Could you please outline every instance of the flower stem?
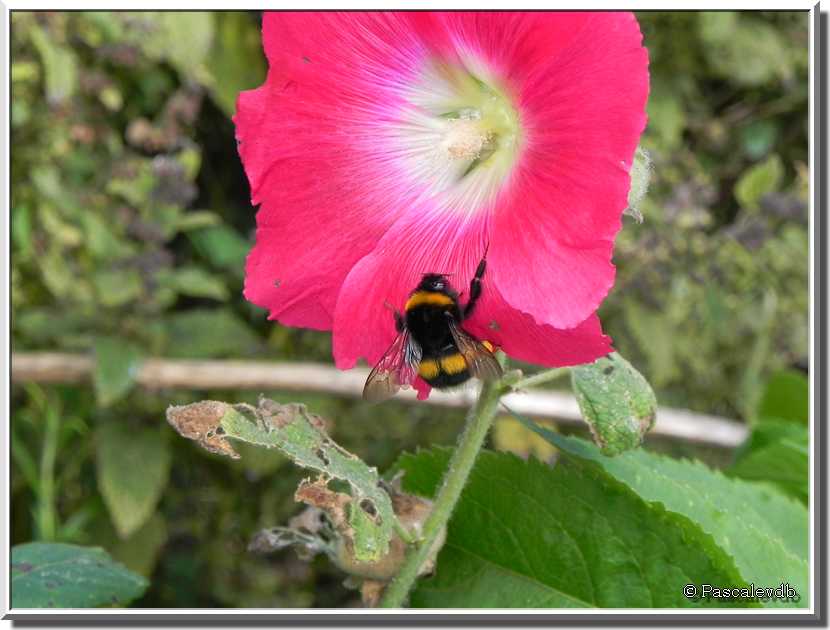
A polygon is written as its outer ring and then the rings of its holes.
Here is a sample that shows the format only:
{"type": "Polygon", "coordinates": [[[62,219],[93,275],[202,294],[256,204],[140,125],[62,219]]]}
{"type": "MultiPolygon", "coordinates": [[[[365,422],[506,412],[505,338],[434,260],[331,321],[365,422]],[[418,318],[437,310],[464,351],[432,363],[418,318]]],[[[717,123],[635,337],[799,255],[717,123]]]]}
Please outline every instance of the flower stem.
{"type": "Polygon", "coordinates": [[[428,558],[434,542],[447,523],[460,496],[495,416],[504,387],[500,382],[484,384],[475,405],[468,414],[466,424],[434,502],[432,511],[424,523],[421,540],[418,545],[411,547],[399,573],[387,587],[379,604],[380,607],[393,608],[402,607],[424,563],[428,558]]]}
{"type": "Polygon", "coordinates": [[[557,379],[569,373],[569,368],[552,368],[521,379],[511,385],[511,388],[515,390],[526,389],[557,379]]]}

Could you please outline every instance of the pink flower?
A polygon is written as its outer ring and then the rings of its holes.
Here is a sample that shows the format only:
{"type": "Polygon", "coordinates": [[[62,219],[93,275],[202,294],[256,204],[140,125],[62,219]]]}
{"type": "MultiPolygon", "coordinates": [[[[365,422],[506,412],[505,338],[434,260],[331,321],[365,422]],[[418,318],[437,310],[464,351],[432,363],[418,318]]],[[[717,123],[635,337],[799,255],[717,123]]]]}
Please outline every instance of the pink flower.
{"type": "Polygon", "coordinates": [[[439,12],[275,13],[264,15],[263,38],[270,69],[263,87],[240,94],[235,119],[239,150],[252,188],[252,204],[259,204],[256,243],[246,264],[245,298],[270,310],[269,318],[287,325],[333,331],[334,358],[339,368],[352,368],[361,356],[374,364],[395,338],[394,318],[386,303],[400,310],[424,272],[450,273],[455,290],[465,291],[488,242],[489,253],[481,300],[464,329],[518,359],[551,367],[589,362],[611,350],[595,312],[614,282],[612,251],[630,185],[629,171],[645,120],[649,65],[637,22],[631,13],[443,13],[439,12]]]}

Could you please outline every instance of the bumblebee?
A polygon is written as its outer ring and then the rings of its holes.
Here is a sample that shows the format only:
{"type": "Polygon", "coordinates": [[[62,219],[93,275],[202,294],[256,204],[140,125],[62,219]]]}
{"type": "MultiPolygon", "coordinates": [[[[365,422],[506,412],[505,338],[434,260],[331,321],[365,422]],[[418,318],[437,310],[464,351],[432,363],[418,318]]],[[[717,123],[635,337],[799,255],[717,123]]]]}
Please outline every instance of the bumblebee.
{"type": "Polygon", "coordinates": [[[487,342],[481,342],[464,330],[461,323],[470,317],[482,291],[482,279],[486,266],[486,251],[470,284],[468,302],[461,308],[459,297],[450,284],[446,274],[426,273],[416,288],[411,292],[402,313],[394,311],[397,337],[371,372],[364,387],[363,398],[374,403],[390,397],[402,387],[410,385],[418,375],[434,388],[444,389],[460,385],[474,377],[487,381],[496,380],[501,376],[502,370],[493,353],[493,347],[487,342]]]}

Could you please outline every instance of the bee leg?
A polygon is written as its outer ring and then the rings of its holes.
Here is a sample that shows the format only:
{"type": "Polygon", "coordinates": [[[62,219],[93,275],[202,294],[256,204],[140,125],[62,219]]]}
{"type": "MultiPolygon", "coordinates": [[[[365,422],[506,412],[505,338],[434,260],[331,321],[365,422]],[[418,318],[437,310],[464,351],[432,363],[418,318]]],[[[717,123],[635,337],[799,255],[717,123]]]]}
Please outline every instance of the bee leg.
{"type": "Polygon", "coordinates": [[[470,292],[470,296],[464,308],[462,315],[462,319],[467,319],[471,315],[477,301],[481,294],[481,279],[485,271],[486,265],[486,251],[485,253],[485,257],[480,261],[475,274],[471,282],[469,292],[470,292]]]}
{"type": "Polygon", "coordinates": [[[386,300],[384,302],[384,306],[390,310],[392,310],[394,315],[396,328],[397,332],[399,333],[403,332],[405,325],[405,321],[403,315],[396,309],[386,300]]]}

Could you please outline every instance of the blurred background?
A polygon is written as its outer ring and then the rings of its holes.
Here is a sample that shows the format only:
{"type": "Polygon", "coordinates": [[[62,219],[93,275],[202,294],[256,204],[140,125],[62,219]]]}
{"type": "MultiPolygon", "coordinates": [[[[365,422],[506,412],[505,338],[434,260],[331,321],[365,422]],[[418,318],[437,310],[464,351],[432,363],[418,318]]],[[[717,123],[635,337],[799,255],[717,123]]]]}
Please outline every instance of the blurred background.
{"type": "MultiPolygon", "coordinates": [[[[330,334],[280,327],[241,297],[244,260],[253,238],[255,213],[236,149],[232,119],[237,92],[259,86],[266,72],[256,12],[178,13],[14,12],[11,27],[11,143],[12,352],[66,352],[93,361],[93,382],[61,385],[15,381],[12,390],[12,544],[39,539],[101,545],[126,565],[151,578],[151,587],[137,605],[155,607],[326,607],[358,605],[358,596],[341,585],[344,576],[319,557],[309,565],[289,550],[264,558],[245,551],[250,537],[261,528],[283,523],[297,511],[292,492],[303,473],[273,453],[239,447],[244,458],[234,462],[209,454],[175,435],[164,420],[165,407],[205,399],[254,402],[256,392],[135,388],[132,380],[143,357],[331,362],[330,334]]],[[[808,14],[803,12],[638,13],[651,61],[649,124],[642,143],[654,162],[651,189],[641,205],[644,223],[626,219],[616,247],[617,284],[599,313],[618,350],[649,379],[661,404],[751,422],[768,381],[802,383],[808,357],[808,14]]],[[[372,408],[353,398],[265,391],[275,401],[300,401],[332,421],[334,439],[383,471],[402,452],[424,444],[453,444],[463,419],[462,411],[397,403],[372,408]]],[[[490,439],[493,447],[548,456],[516,423],[501,419],[490,439]]],[[[705,451],[690,444],[651,442],[649,446],[727,466],[733,453],[705,451]]],[[[550,386],[568,389],[567,379],[550,386]]]]}

